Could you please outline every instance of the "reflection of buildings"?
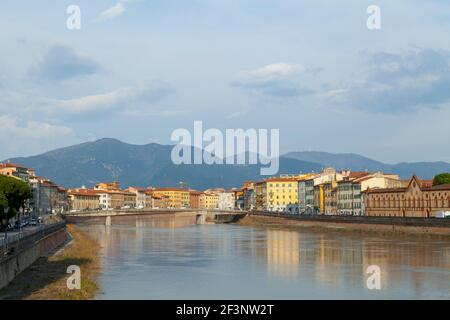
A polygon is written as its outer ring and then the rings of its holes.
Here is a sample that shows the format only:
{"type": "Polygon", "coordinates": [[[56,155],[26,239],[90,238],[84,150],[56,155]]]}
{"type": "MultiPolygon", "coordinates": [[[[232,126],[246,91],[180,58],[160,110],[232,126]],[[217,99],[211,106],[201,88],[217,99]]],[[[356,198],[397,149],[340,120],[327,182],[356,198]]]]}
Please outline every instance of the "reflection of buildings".
{"type": "Polygon", "coordinates": [[[297,276],[299,270],[300,258],[299,232],[294,232],[275,230],[267,230],[267,262],[269,273],[275,275],[279,275],[287,277],[292,277],[297,276]]]}
{"type": "Polygon", "coordinates": [[[311,294],[323,292],[335,298],[364,298],[371,294],[366,287],[367,277],[366,270],[369,265],[378,265],[381,269],[381,281],[383,298],[425,298],[436,288],[440,292],[447,292],[450,266],[450,245],[444,241],[423,241],[406,237],[387,237],[382,239],[358,234],[344,234],[329,230],[325,233],[311,230],[293,231],[256,228],[242,228],[238,226],[200,226],[182,229],[177,228],[195,224],[195,218],[164,215],[149,217],[128,217],[114,220],[111,227],[98,226],[94,233],[101,239],[105,251],[105,255],[127,272],[129,268],[164,268],[171,266],[202,269],[211,270],[220,263],[228,273],[228,263],[234,267],[242,265],[246,272],[255,272],[255,279],[262,282],[271,277],[278,286],[283,280],[299,286],[298,292],[312,289],[311,294]]]}
{"type": "MultiPolygon", "coordinates": [[[[424,284],[423,277],[429,272],[428,268],[439,269],[447,273],[450,268],[450,247],[446,246],[441,242],[423,242],[418,239],[415,241],[400,238],[396,240],[381,242],[366,241],[364,245],[364,253],[363,270],[364,274],[369,265],[378,265],[381,270],[381,285],[383,289],[394,284],[401,282],[410,287],[409,290],[414,290],[415,298],[423,298],[421,295],[424,290],[424,284]],[[404,272],[407,265],[408,272],[404,272]]],[[[449,291],[450,273],[447,276],[448,282],[442,282],[440,277],[429,277],[429,282],[425,283],[427,288],[446,286],[449,291]]]]}
{"type": "Polygon", "coordinates": [[[124,248],[132,252],[134,257],[138,258],[144,251],[148,249],[146,241],[151,241],[151,245],[161,245],[161,243],[167,244],[167,237],[173,237],[173,231],[178,228],[182,228],[188,226],[195,225],[196,221],[195,217],[189,216],[176,216],[173,215],[161,217],[156,215],[149,217],[138,216],[134,217],[113,217],[112,222],[112,226],[96,225],[91,225],[89,234],[98,241],[102,249],[102,254],[108,257],[114,257],[119,256],[124,248]],[[161,232],[161,229],[168,229],[172,232],[161,232]]]}
{"type": "Polygon", "coordinates": [[[328,235],[324,234],[320,234],[315,240],[315,257],[314,259],[315,279],[323,283],[333,287],[344,286],[348,283],[356,280],[363,285],[363,275],[361,272],[361,266],[363,259],[362,243],[360,238],[345,237],[341,238],[332,234],[328,235]]]}

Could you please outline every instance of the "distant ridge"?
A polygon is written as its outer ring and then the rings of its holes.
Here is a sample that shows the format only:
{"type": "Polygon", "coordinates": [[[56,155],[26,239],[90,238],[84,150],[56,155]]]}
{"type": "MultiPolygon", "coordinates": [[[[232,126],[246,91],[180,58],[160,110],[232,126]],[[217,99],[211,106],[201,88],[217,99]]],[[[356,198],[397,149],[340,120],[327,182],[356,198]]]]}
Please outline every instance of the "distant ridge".
{"type": "MultiPolygon", "coordinates": [[[[165,187],[178,185],[180,181],[186,182],[190,188],[203,189],[218,187],[240,187],[245,180],[260,180],[260,165],[174,165],[171,160],[171,151],[173,146],[154,143],[139,145],[128,144],[112,138],[105,138],[96,141],[83,143],[54,150],[35,156],[9,159],[10,161],[35,169],[38,174],[49,178],[61,185],[68,187],[91,186],[99,182],[117,180],[121,182],[124,187],[131,186],[158,186],[165,187]]],[[[315,163],[287,158],[281,158],[280,163],[280,173],[293,173],[314,171],[318,172],[322,169],[322,165],[315,163]]]]}
{"type": "MultiPolygon", "coordinates": [[[[260,165],[174,165],[171,160],[170,155],[173,146],[154,143],[139,145],[128,144],[116,139],[105,138],[91,142],[87,142],[50,151],[34,156],[8,159],[12,162],[34,168],[38,174],[46,177],[65,187],[91,186],[99,182],[117,180],[121,182],[123,187],[132,186],[159,186],[163,187],[172,186],[177,186],[180,181],[186,182],[190,188],[201,189],[220,187],[228,188],[235,187],[240,187],[245,180],[260,180],[260,165]]],[[[421,178],[430,179],[435,175],[442,172],[450,172],[450,164],[445,162],[430,162],[387,164],[356,154],[349,153],[337,154],[322,152],[309,151],[307,152],[291,152],[280,157],[280,167],[279,174],[290,174],[310,172],[320,172],[324,167],[331,166],[339,170],[348,169],[355,171],[383,171],[389,173],[396,173],[405,179],[415,173],[421,178]]]]}
{"type": "Polygon", "coordinates": [[[305,151],[303,152],[291,152],[283,155],[283,157],[305,161],[309,161],[318,163],[324,166],[330,166],[340,170],[350,169],[354,171],[382,171],[386,173],[393,173],[398,174],[404,179],[410,178],[414,174],[424,179],[431,179],[437,174],[444,172],[450,172],[450,163],[442,162],[420,162],[410,163],[404,162],[396,164],[387,164],[353,153],[338,153],[338,154],[316,151],[305,151]]]}

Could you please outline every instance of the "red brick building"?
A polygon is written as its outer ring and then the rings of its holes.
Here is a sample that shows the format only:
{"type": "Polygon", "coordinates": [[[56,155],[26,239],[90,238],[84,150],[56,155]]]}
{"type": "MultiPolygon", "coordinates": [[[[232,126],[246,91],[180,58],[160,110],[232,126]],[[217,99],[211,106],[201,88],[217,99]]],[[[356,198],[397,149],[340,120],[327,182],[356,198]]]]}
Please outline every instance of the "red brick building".
{"type": "Polygon", "coordinates": [[[369,189],[363,193],[364,197],[365,215],[370,216],[388,216],[411,217],[435,217],[439,211],[450,211],[450,184],[432,186],[432,180],[421,180],[413,176],[406,187],[402,188],[380,189],[369,189]]]}

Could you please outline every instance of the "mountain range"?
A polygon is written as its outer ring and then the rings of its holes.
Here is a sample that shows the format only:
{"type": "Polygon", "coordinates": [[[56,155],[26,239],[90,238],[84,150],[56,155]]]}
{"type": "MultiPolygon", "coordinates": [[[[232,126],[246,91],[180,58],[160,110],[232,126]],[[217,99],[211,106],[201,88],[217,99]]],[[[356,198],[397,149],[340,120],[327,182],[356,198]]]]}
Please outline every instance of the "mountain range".
{"type": "MultiPolygon", "coordinates": [[[[244,181],[261,179],[260,172],[260,165],[174,165],[171,160],[171,153],[173,146],[153,143],[142,145],[135,145],[122,142],[116,139],[105,138],[96,141],[84,143],[54,150],[36,156],[13,158],[4,160],[35,169],[38,175],[46,177],[58,184],[70,188],[84,186],[90,187],[99,182],[120,181],[123,187],[132,186],[158,186],[162,187],[177,186],[181,180],[186,183],[189,187],[201,190],[209,188],[220,187],[228,188],[241,186],[244,181]]],[[[397,173],[403,178],[408,178],[414,173],[423,178],[432,178],[435,174],[443,172],[450,172],[450,163],[442,162],[430,162],[387,164],[355,154],[335,154],[323,152],[291,152],[280,157],[280,167],[279,174],[290,174],[321,171],[324,167],[331,166],[339,170],[346,169],[357,171],[382,171],[392,173],[397,173]]]]}

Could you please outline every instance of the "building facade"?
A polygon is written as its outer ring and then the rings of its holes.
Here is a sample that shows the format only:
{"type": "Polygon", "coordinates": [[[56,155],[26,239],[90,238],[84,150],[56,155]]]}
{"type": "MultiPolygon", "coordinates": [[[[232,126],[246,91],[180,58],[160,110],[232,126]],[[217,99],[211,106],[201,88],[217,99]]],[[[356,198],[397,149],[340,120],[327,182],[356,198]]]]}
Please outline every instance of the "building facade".
{"type": "Polygon", "coordinates": [[[323,184],[324,192],[324,209],[323,213],[327,215],[336,215],[337,213],[337,181],[331,181],[323,184]]]}
{"type": "Polygon", "coordinates": [[[348,180],[338,182],[337,193],[337,213],[340,215],[362,215],[361,189],[361,183],[348,180]]]}
{"type": "Polygon", "coordinates": [[[97,192],[93,190],[83,189],[73,189],[68,191],[69,202],[71,210],[83,211],[84,210],[95,210],[100,208],[100,196],[97,192]]]}
{"type": "Polygon", "coordinates": [[[155,188],[157,189],[153,189],[153,193],[168,197],[168,204],[167,208],[186,208],[190,207],[190,194],[189,190],[178,188],[155,188]]]}
{"type": "Polygon", "coordinates": [[[362,191],[370,189],[399,188],[405,186],[405,181],[400,180],[398,175],[386,174],[380,172],[374,173],[367,173],[357,172],[349,175],[349,176],[338,182],[338,214],[343,215],[362,215],[364,214],[362,198],[362,191]]]}
{"type": "Polygon", "coordinates": [[[291,209],[295,207],[292,205],[297,205],[298,201],[298,178],[292,178],[277,177],[273,178],[266,179],[266,197],[267,201],[266,206],[269,211],[276,211],[281,212],[288,211],[288,208],[291,209]]]}
{"type": "Polygon", "coordinates": [[[195,190],[191,190],[189,191],[190,197],[190,208],[196,209],[200,208],[200,200],[201,192],[195,190]]]}
{"type": "Polygon", "coordinates": [[[98,190],[97,194],[99,195],[99,205],[101,209],[105,210],[114,209],[118,209],[122,207],[123,205],[123,195],[122,197],[120,193],[115,193],[105,190],[98,190]]]}
{"type": "Polygon", "coordinates": [[[312,214],[316,212],[314,204],[314,179],[310,179],[302,180],[298,182],[298,207],[299,213],[304,214],[312,214]]]}
{"type": "Polygon", "coordinates": [[[57,185],[51,181],[42,177],[30,176],[28,182],[28,183],[33,194],[33,198],[29,202],[29,207],[31,211],[34,216],[45,214],[58,213],[63,213],[69,209],[69,204],[68,195],[66,189],[57,185]]]}
{"type": "Polygon", "coordinates": [[[200,208],[209,209],[217,209],[218,207],[219,198],[218,194],[214,193],[210,193],[204,192],[200,195],[200,208]]]}
{"type": "Polygon", "coordinates": [[[0,174],[19,179],[25,182],[28,182],[29,178],[28,169],[22,166],[10,163],[0,163],[0,174]]]}
{"type": "Polygon", "coordinates": [[[225,210],[231,210],[235,209],[235,192],[231,191],[226,191],[218,193],[218,209],[225,210]]]}
{"type": "Polygon", "coordinates": [[[130,187],[126,190],[130,193],[134,193],[136,201],[135,202],[134,207],[138,208],[139,209],[151,208],[152,207],[151,198],[151,194],[150,196],[145,188],[137,187],[130,187]]]}
{"type": "Polygon", "coordinates": [[[365,214],[368,216],[385,216],[408,217],[420,217],[425,218],[436,217],[439,212],[446,211],[450,211],[450,184],[444,185],[432,186],[432,180],[421,180],[414,175],[409,181],[406,187],[378,189],[369,189],[364,192],[364,202],[365,214]]]}

